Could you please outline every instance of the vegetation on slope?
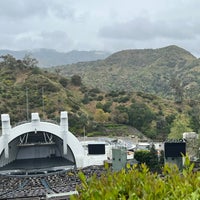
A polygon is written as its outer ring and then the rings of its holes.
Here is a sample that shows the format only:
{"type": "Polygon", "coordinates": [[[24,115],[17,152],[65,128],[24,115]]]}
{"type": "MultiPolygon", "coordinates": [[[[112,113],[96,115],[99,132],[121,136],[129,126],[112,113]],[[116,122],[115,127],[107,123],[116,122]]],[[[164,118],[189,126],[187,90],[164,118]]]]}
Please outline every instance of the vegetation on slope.
{"type": "Polygon", "coordinates": [[[113,54],[104,60],[100,61],[86,62],[82,62],[75,64],[63,66],[59,66],[51,69],[52,70],[60,70],[60,73],[66,76],[71,76],[75,74],[81,76],[84,85],[91,87],[97,87],[103,91],[121,90],[130,91],[128,92],[136,91],[134,92],[140,91],[146,93],[156,94],[165,98],[176,99],[174,100],[180,101],[183,97],[189,99],[199,99],[200,79],[200,61],[187,51],[179,47],[172,45],[164,48],[156,49],[128,50],[121,51],[113,54]]]}
{"type": "Polygon", "coordinates": [[[59,122],[60,111],[66,110],[69,114],[69,125],[71,132],[77,135],[98,136],[96,135],[116,136],[120,136],[143,133],[149,138],[165,140],[171,132],[177,132],[176,136],[172,135],[174,137],[179,137],[183,130],[178,125],[179,115],[183,115],[181,119],[186,119],[187,123],[186,126],[192,130],[198,132],[200,127],[199,120],[200,114],[198,101],[183,101],[180,103],[175,103],[174,101],[163,99],[154,95],[141,92],[127,92],[122,90],[106,92],[102,92],[96,87],[86,87],[82,82],[82,78],[77,75],[67,78],[58,74],[45,71],[37,67],[36,60],[26,56],[23,60],[17,60],[10,55],[2,56],[0,64],[0,97],[1,101],[0,106],[0,114],[6,113],[10,114],[11,122],[13,126],[16,122],[30,120],[30,113],[34,112],[38,112],[42,120],[46,120],[50,119],[59,122]]]}

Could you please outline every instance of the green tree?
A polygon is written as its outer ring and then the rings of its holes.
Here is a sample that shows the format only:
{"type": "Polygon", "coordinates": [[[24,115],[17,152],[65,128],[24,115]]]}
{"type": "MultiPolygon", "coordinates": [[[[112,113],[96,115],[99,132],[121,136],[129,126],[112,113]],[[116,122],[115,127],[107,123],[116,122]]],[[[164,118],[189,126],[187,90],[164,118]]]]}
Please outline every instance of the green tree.
{"type": "Polygon", "coordinates": [[[185,132],[193,132],[192,128],[190,126],[190,120],[189,116],[182,113],[180,114],[178,114],[173,122],[171,126],[170,133],[168,136],[169,139],[180,139],[182,138],[182,134],[185,132]]]}
{"type": "Polygon", "coordinates": [[[1,63],[1,65],[6,66],[11,68],[16,67],[17,63],[17,59],[16,61],[15,57],[11,56],[13,55],[8,54],[6,55],[4,55],[0,56],[1,60],[2,58],[3,60],[1,63]]]}
{"type": "Polygon", "coordinates": [[[159,117],[156,122],[156,124],[157,134],[161,136],[160,137],[164,140],[166,139],[168,134],[169,134],[170,130],[170,125],[164,117],[162,116],[163,117],[159,117]]]}
{"type": "Polygon", "coordinates": [[[97,122],[104,123],[108,121],[109,117],[109,113],[105,113],[102,109],[96,109],[94,116],[95,121],[97,122]]]}
{"type": "Polygon", "coordinates": [[[147,150],[139,150],[135,151],[134,157],[140,164],[143,163],[148,164],[148,163],[150,159],[150,152],[147,150]]]}
{"type": "Polygon", "coordinates": [[[152,145],[150,149],[151,150],[139,150],[135,152],[134,157],[139,163],[144,163],[148,166],[150,170],[155,171],[159,171],[161,166],[161,164],[158,158],[158,154],[157,150],[156,150],[154,145],[152,145]]]}
{"type": "Polygon", "coordinates": [[[157,150],[156,150],[154,145],[152,145],[150,149],[150,153],[148,165],[149,168],[154,171],[159,170],[157,169],[161,166],[159,166],[158,154],[157,150]]]}
{"type": "Polygon", "coordinates": [[[152,121],[155,117],[155,114],[143,103],[133,103],[128,111],[129,119],[129,124],[133,126],[139,130],[144,132],[151,127],[150,126],[150,125],[152,121]]]}
{"type": "Polygon", "coordinates": [[[63,87],[67,87],[68,83],[68,79],[64,78],[66,77],[61,77],[59,81],[60,83],[63,87]]]}
{"type": "Polygon", "coordinates": [[[111,101],[107,101],[103,106],[103,108],[102,108],[104,112],[111,112],[111,108],[110,107],[112,106],[112,102],[111,101]]]}
{"type": "Polygon", "coordinates": [[[80,76],[78,75],[73,75],[71,78],[71,83],[76,86],[81,86],[82,85],[82,81],[80,76]]]}
{"type": "Polygon", "coordinates": [[[116,123],[121,124],[128,124],[128,114],[125,112],[120,112],[119,110],[115,110],[113,113],[113,119],[116,123]]]}
{"type": "Polygon", "coordinates": [[[37,67],[38,63],[37,59],[33,58],[29,55],[28,54],[26,55],[25,56],[22,61],[24,65],[28,68],[33,68],[37,67]]]}
{"type": "Polygon", "coordinates": [[[178,78],[174,77],[172,77],[172,79],[170,81],[170,85],[174,91],[175,102],[178,103],[182,103],[183,99],[183,93],[184,95],[183,91],[184,93],[183,87],[180,80],[178,78]]]}
{"type": "Polygon", "coordinates": [[[88,104],[90,101],[89,97],[87,93],[85,93],[83,98],[82,101],[83,104],[88,104]]]}

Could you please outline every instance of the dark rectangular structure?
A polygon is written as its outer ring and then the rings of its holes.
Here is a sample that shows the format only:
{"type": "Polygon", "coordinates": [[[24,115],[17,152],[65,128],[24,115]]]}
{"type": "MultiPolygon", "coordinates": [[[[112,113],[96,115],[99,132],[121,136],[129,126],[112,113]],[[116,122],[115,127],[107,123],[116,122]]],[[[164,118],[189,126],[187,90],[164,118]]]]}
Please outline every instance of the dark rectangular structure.
{"type": "Polygon", "coordinates": [[[184,155],[185,157],[186,153],[186,143],[184,142],[165,142],[164,145],[164,149],[165,157],[182,157],[184,155]]]}
{"type": "Polygon", "coordinates": [[[96,155],[105,154],[105,144],[88,144],[88,154],[92,155],[96,155]]]}

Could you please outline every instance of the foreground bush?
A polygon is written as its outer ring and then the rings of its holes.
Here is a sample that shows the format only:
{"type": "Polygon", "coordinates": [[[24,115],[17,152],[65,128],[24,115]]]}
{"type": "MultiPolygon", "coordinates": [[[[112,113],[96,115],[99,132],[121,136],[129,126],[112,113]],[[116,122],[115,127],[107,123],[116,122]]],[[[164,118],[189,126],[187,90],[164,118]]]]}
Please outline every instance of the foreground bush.
{"type": "Polygon", "coordinates": [[[185,200],[195,200],[200,199],[200,172],[193,172],[193,165],[190,165],[188,159],[186,159],[186,164],[184,169],[180,172],[178,168],[174,165],[165,165],[162,171],[162,174],[152,173],[149,170],[146,165],[143,164],[139,166],[135,165],[133,167],[127,166],[127,170],[122,169],[121,171],[117,172],[111,172],[110,170],[105,174],[98,178],[94,175],[87,180],[84,174],[82,173],[79,174],[82,184],[81,186],[77,188],[79,195],[70,197],[73,200],[77,199],[98,200],[114,200],[119,199],[123,200],[127,199],[134,200],[174,200],[178,199],[185,200]]]}

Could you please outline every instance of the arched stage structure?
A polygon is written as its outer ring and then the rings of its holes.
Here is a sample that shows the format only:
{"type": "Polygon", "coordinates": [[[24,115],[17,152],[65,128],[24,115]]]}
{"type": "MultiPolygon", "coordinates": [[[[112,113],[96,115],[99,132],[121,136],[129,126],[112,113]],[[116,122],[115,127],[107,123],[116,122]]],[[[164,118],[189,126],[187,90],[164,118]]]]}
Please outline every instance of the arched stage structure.
{"type": "Polygon", "coordinates": [[[64,166],[70,165],[79,168],[85,167],[84,160],[88,158],[86,158],[83,147],[79,141],[68,129],[68,115],[66,111],[62,111],[60,115],[60,123],[61,124],[57,125],[53,123],[40,121],[39,113],[31,113],[31,122],[27,122],[22,124],[15,127],[11,127],[9,114],[1,114],[2,128],[2,134],[0,137],[0,170],[8,169],[22,169],[26,170],[31,169],[37,169],[64,166]]]}

